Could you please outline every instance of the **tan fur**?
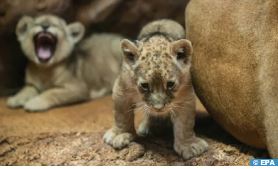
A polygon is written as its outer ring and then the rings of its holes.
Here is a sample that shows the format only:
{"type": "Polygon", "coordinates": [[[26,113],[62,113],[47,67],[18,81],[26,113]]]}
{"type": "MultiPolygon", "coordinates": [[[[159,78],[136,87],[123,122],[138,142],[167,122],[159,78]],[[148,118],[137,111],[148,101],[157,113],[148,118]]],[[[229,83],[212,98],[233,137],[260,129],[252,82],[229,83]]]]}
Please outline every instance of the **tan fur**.
{"type": "Polygon", "coordinates": [[[28,111],[43,111],[53,107],[60,106],[66,104],[82,101],[87,99],[100,97],[111,92],[114,80],[119,72],[122,54],[120,47],[120,43],[121,37],[110,34],[104,34],[94,35],[85,40],[76,47],[76,44],[82,39],[84,32],[84,28],[82,24],[78,23],[74,23],[68,24],[62,19],[52,15],[44,15],[34,18],[26,16],[21,19],[18,24],[16,33],[22,49],[29,61],[26,71],[26,84],[20,92],[14,96],[8,99],[7,103],[11,108],[22,107],[28,111]],[[46,62],[39,60],[37,56],[34,39],[37,34],[43,31],[43,25],[48,25],[47,31],[56,36],[57,40],[56,49],[54,54],[51,59],[46,62]]]}
{"type": "Polygon", "coordinates": [[[263,1],[257,0],[237,0],[233,1],[213,0],[192,0],[187,7],[186,17],[188,38],[192,41],[195,50],[193,58],[193,70],[192,68],[193,83],[196,87],[196,92],[212,116],[228,131],[239,140],[245,143],[256,147],[263,148],[267,147],[272,157],[278,158],[278,80],[277,76],[278,68],[277,46],[278,42],[278,27],[277,23],[278,3],[276,0],[263,1]]]}
{"type": "Polygon", "coordinates": [[[122,39],[119,35],[104,33],[100,34],[95,34],[89,37],[82,42],[79,48],[85,56],[78,56],[79,60],[77,61],[79,62],[78,77],[82,78],[90,88],[90,97],[94,99],[111,93],[113,88],[114,82],[120,72],[123,55],[121,50],[120,43],[122,39]]]}
{"type": "Polygon", "coordinates": [[[135,137],[134,118],[134,109],[139,108],[143,109],[145,113],[145,118],[142,122],[137,132],[140,135],[145,135],[149,133],[152,119],[170,116],[174,130],[174,150],[185,159],[199,155],[207,150],[208,145],[205,141],[195,136],[193,129],[195,118],[195,95],[191,84],[190,71],[192,47],[190,42],[184,39],[184,29],[176,22],[169,20],[160,20],[152,22],[144,27],[141,32],[136,43],[126,40],[122,40],[122,47],[125,57],[122,71],[117,79],[113,90],[114,110],[114,115],[115,123],[113,128],[107,131],[104,137],[104,141],[115,148],[122,148],[128,145],[135,137]],[[169,88],[169,81],[175,83],[174,88],[169,88]],[[184,57],[178,59],[178,54],[184,54],[184,57]],[[173,37],[172,30],[178,30],[173,37]]]}

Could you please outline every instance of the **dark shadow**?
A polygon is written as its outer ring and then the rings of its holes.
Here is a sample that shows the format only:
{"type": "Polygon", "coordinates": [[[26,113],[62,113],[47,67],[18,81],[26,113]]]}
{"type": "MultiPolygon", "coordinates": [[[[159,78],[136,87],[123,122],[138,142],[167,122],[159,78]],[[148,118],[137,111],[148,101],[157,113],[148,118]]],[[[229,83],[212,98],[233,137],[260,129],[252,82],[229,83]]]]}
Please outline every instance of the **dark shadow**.
{"type": "Polygon", "coordinates": [[[258,149],[251,147],[240,142],[227,132],[218,124],[214,121],[210,115],[204,112],[198,112],[197,114],[195,128],[197,135],[203,136],[222,143],[236,147],[241,152],[246,154],[248,153],[258,158],[259,157],[269,158],[269,156],[266,150],[258,149]]]}

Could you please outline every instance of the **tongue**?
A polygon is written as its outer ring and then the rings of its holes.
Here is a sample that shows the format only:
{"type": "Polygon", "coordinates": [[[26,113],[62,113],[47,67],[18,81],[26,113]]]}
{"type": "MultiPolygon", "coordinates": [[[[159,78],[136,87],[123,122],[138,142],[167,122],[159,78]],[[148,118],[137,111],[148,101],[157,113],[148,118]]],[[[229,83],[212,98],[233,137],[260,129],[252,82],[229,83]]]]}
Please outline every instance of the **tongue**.
{"type": "Polygon", "coordinates": [[[51,49],[47,47],[39,47],[38,52],[38,57],[41,59],[47,60],[48,59],[51,57],[51,49]]]}

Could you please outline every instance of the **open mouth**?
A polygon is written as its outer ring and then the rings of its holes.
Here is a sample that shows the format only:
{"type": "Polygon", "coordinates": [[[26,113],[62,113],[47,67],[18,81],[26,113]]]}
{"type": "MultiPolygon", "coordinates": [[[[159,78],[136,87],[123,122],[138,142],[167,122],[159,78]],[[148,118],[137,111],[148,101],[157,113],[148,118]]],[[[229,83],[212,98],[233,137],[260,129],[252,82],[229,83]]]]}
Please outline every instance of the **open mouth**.
{"type": "Polygon", "coordinates": [[[56,47],[57,39],[55,36],[48,32],[38,32],[34,37],[34,41],[35,51],[38,58],[40,62],[48,62],[54,55],[56,47]]]}

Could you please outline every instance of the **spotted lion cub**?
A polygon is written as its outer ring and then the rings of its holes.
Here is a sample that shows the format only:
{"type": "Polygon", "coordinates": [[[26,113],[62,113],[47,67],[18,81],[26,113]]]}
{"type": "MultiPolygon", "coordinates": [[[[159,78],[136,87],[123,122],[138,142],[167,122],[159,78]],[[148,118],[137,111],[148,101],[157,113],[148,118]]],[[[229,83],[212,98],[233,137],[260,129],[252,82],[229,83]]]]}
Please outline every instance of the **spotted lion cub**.
{"type": "Polygon", "coordinates": [[[85,30],[83,24],[76,22],[67,24],[63,19],[53,15],[42,15],[34,18],[27,16],[22,17],[17,25],[16,32],[18,40],[24,53],[28,59],[28,64],[26,70],[25,85],[21,91],[14,96],[9,98],[7,102],[8,106],[12,108],[23,107],[28,111],[44,111],[54,107],[85,100],[91,98],[98,98],[112,91],[112,87],[120,69],[122,54],[120,44],[122,38],[116,35],[110,34],[96,34],[83,41],[78,45],[76,44],[82,39],[85,30]]]}
{"type": "Polygon", "coordinates": [[[148,134],[153,119],[169,115],[172,121],[174,130],[174,150],[185,159],[197,156],[207,150],[208,145],[203,139],[196,137],[193,130],[195,118],[195,96],[191,82],[190,73],[191,59],[192,49],[191,42],[185,39],[185,32],[181,25],[173,21],[164,19],[152,22],[148,24],[144,27],[139,35],[138,40],[134,43],[128,40],[124,39],[121,44],[125,57],[122,71],[116,81],[113,89],[114,111],[114,118],[115,122],[114,127],[107,131],[104,136],[104,141],[115,148],[122,148],[128,145],[135,137],[134,118],[134,109],[137,107],[143,107],[145,114],[143,122],[141,123],[137,132],[140,135],[148,134]]]}

